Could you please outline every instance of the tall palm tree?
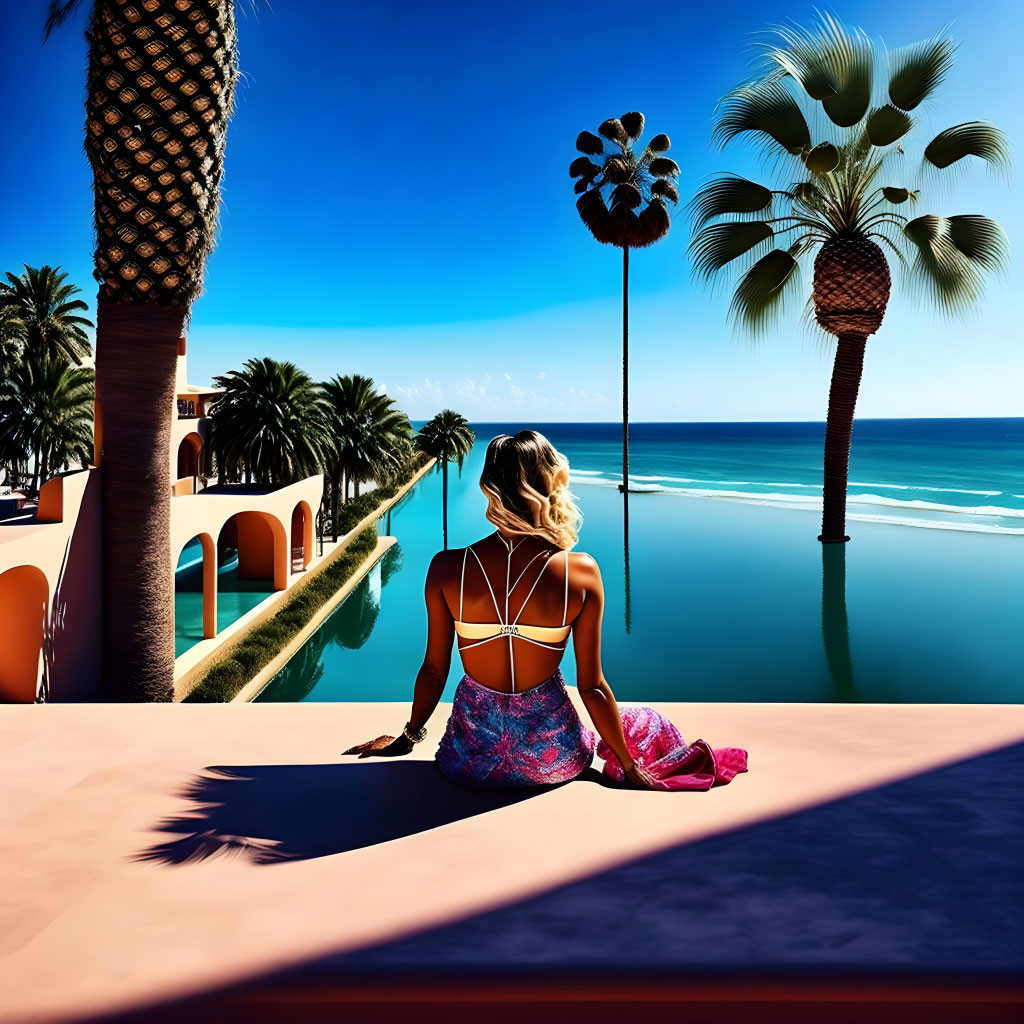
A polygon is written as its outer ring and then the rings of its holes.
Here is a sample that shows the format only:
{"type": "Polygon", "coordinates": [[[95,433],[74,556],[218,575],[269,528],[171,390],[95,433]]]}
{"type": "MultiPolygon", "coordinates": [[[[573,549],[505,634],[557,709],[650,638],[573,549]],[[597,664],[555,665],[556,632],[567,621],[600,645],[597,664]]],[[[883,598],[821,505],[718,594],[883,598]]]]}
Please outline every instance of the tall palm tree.
{"type": "Polygon", "coordinates": [[[378,486],[394,480],[408,462],[412,429],[407,415],[397,408],[393,399],[378,391],[372,378],[356,374],[335,377],[321,386],[327,410],[330,440],[329,473],[331,485],[332,537],[337,541],[341,480],[344,475],[344,500],[348,499],[349,483],[353,485],[354,496],[359,497],[360,482],[372,479],[378,486]]]}
{"type": "Polygon", "coordinates": [[[670,222],[666,201],[677,203],[680,194],[672,180],[680,174],[678,165],[663,154],[671,147],[668,135],[656,134],[639,154],[633,147],[644,130],[645,119],[642,113],[634,111],[604,121],[598,128],[601,138],[585,130],[576,139],[576,149],[583,154],[570,164],[570,176],[576,179],[575,191],[580,194],[576,205],[582,221],[597,241],[622,248],[623,257],[623,353],[622,396],[623,418],[623,493],[628,490],[629,442],[628,422],[628,281],[630,249],[650,246],[668,234],[670,222]]]}
{"type": "Polygon", "coordinates": [[[33,460],[33,470],[30,493],[35,494],[48,477],[73,464],[88,465],[91,458],[94,402],[94,376],[91,368],[71,366],[64,358],[49,359],[36,357],[17,362],[7,378],[0,382],[0,457],[6,462],[33,460]]]}
{"type": "Polygon", "coordinates": [[[266,358],[246,360],[241,369],[215,378],[214,383],[222,391],[211,404],[210,446],[221,469],[229,478],[236,479],[244,474],[246,481],[266,486],[277,486],[291,483],[322,471],[329,446],[326,435],[326,411],[319,389],[310,377],[292,363],[266,358]]]}
{"type": "MultiPolygon", "coordinates": [[[[85,149],[93,174],[96,236],[95,265],[99,286],[96,335],[98,408],[103,421],[102,481],[103,515],[104,686],[111,695],[137,700],[171,700],[173,695],[174,599],[170,543],[169,453],[178,349],[214,238],[227,127],[237,76],[233,0],[93,0],[89,5],[85,149]]],[[[65,21],[83,0],[51,0],[46,35],[65,21]]]]}
{"type": "Polygon", "coordinates": [[[429,457],[437,460],[443,475],[442,507],[443,523],[443,543],[446,550],[448,545],[447,511],[448,505],[448,463],[454,461],[460,468],[475,443],[475,435],[465,417],[451,410],[445,408],[420,429],[414,440],[415,448],[429,457]]]}
{"type": "Polygon", "coordinates": [[[89,308],[83,300],[71,298],[82,290],[66,281],[68,273],[46,265],[38,269],[25,265],[21,276],[6,272],[7,283],[0,282],[0,315],[11,325],[16,324],[25,354],[54,360],[61,359],[78,365],[93,352],[84,328],[93,326],[91,320],[77,314],[89,308]]]}
{"type": "MultiPolygon", "coordinates": [[[[764,47],[764,76],[731,91],[720,103],[713,137],[723,145],[742,135],[754,141],[779,180],[772,189],[734,174],[712,179],[699,190],[691,205],[695,229],[691,249],[696,273],[707,280],[743,256],[748,267],[735,287],[730,313],[737,326],[756,334],[770,326],[799,289],[799,266],[813,258],[813,321],[837,340],[826,422],[821,542],[845,542],[846,498],[852,427],[867,338],[880,329],[890,296],[890,271],[886,251],[906,268],[911,291],[928,296],[945,313],[957,318],[981,300],[985,276],[1004,265],[1009,255],[1006,235],[997,223],[978,214],[910,217],[902,211],[919,200],[907,151],[919,125],[911,112],[934,93],[953,66],[954,41],[941,35],[889,54],[885,80],[874,89],[875,50],[865,33],[848,30],[827,14],[811,29],[776,29],[775,42],[764,47]]],[[[975,156],[1001,169],[1008,167],[1008,145],[1003,133],[986,121],[972,121],[942,131],[923,147],[923,183],[975,156]]]]}

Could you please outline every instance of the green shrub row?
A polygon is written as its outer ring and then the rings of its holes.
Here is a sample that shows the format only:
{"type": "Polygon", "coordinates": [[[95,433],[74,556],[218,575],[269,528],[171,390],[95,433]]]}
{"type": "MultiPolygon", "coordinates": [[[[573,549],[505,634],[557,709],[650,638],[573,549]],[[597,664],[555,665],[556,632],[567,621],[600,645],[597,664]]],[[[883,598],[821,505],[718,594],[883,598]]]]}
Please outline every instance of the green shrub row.
{"type": "Polygon", "coordinates": [[[390,485],[376,488],[344,503],[341,507],[338,518],[338,531],[341,536],[350,531],[364,518],[379,508],[381,504],[394,498],[401,489],[429,460],[421,453],[412,459],[404,472],[390,485]]]}
{"type": "MultiPolygon", "coordinates": [[[[287,643],[303,629],[316,613],[351,577],[376,545],[378,538],[375,526],[369,526],[356,536],[342,554],[321,571],[296,587],[292,595],[274,616],[251,631],[231,651],[230,656],[214,664],[185,698],[184,702],[227,702],[233,699],[243,687],[274,659],[287,643]]],[[[382,496],[375,491],[379,505],[382,496]]]]}

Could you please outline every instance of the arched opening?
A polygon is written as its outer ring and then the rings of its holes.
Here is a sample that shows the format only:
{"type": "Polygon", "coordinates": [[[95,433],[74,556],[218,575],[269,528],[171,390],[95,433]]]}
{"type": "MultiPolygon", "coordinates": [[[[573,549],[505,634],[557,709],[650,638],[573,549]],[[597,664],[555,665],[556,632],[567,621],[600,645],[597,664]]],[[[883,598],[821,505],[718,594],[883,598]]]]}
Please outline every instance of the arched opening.
{"type": "Polygon", "coordinates": [[[179,656],[201,640],[214,637],[217,633],[217,602],[218,578],[217,549],[212,537],[206,533],[195,536],[185,544],[178,557],[175,574],[175,657],[179,656]]]}
{"type": "Polygon", "coordinates": [[[234,515],[225,522],[217,541],[218,583],[217,627],[219,631],[245,614],[275,591],[286,589],[289,572],[289,539],[284,524],[274,516],[264,512],[246,511],[234,515]]]}
{"type": "Polygon", "coordinates": [[[19,566],[0,573],[0,621],[3,625],[3,635],[0,641],[0,702],[32,703],[36,698],[42,673],[45,629],[48,606],[49,588],[45,575],[36,566],[19,566]]]}
{"type": "Polygon", "coordinates": [[[177,456],[177,479],[199,476],[201,461],[200,456],[203,445],[202,437],[196,432],[191,432],[185,436],[179,444],[177,456]]]}
{"type": "Polygon", "coordinates": [[[291,568],[293,572],[300,571],[308,566],[313,556],[313,517],[311,509],[307,502],[300,500],[293,510],[291,522],[291,568]]]}

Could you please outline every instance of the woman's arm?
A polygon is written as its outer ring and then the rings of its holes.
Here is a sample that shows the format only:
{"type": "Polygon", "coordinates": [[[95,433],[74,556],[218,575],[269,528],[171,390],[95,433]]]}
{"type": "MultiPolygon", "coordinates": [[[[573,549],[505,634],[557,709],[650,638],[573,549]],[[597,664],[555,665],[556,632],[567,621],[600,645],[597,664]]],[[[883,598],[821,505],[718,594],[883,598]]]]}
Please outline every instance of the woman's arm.
{"type": "Polygon", "coordinates": [[[603,583],[597,563],[588,556],[581,556],[587,560],[580,566],[584,591],[583,607],[573,623],[573,640],[577,665],[577,688],[597,732],[617,756],[628,778],[637,785],[649,787],[655,780],[644,767],[634,761],[628,751],[618,707],[611,689],[604,676],[601,661],[601,633],[604,605],[603,583]]]}
{"type": "MultiPolygon", "coordinates": [[[[423,728],[436,708],[445,686],[450,667],[454,634],[454,621],[443,594],[446,553],[439,553],[432,559],[425,586],[425,599],[428,622],[428,635],[425,655],[415,681],[412,709],[409,722],[413,731],[423,728]]],[[[362,757],[377,756],[401,756],[410,752],[414,745],[402,735],[397,737],[383,736],[348,749],[344,754],[358,754],[362,757]]]]}

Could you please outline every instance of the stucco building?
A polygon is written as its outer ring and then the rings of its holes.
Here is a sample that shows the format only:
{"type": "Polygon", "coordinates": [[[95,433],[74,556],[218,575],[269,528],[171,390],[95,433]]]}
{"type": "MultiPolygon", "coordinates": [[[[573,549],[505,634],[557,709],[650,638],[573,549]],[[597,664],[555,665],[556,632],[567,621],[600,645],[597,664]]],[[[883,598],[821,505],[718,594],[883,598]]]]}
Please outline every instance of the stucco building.
{"type": "MultiPolygon", "coordinates": [[[[44,482],[37,507],[27,506],[0,520],[0,702],[87,700],[100,692],[102,502],[100,484],[102,458],[96,466],[64,474],[44,482]]],[[[186,341],[179,344],[175,415],[168,454],[167,484],[171,503],[171,563],[201,575],[201,638],[214,637],[226,625],[223,614],[218,621],[218,595],[226,579],[245,581],[248,589],[285,590],[292,576],[303,571],[314,555],[314,520],[323,495],[323,478],[318,475],[279,488],[209,483],[209,405],[217,391],[187,384],[186,341]]],[[[102,452],[102,435],[98,429],[95,449],[102,452]]],[[[186,607],[176,601],[178,615],[186,607]]]]}

